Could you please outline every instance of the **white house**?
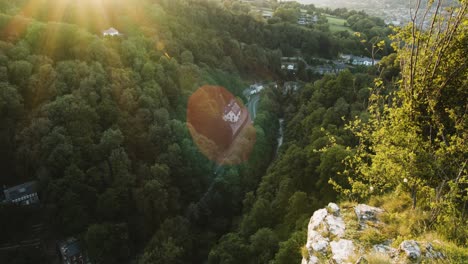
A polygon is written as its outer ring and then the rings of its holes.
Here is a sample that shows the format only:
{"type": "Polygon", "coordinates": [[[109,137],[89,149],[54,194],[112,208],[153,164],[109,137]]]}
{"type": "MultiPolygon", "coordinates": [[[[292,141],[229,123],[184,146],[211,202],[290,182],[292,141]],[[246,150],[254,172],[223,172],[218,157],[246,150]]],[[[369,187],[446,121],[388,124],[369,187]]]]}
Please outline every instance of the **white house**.
{"type": "Polygon", "coordinates": [[[225,108],[224,111],[223,120],[227,122],[234,123],[238,122],[241,114],[241,109],[237,103],[233,98],[225,108]]]}
{"type": "Polygon", "coordinates": [[[266,10],[262,11],[262,17],[265,19],[271,19],[273,16],[273,12],[271,11],[264,11],[266,10]]]}
{"type": "Polygon", "coordinates": [[[264,89],[264,86],[259,84],[254,84],[250,86],[250,95],[254,95],[254,94],[258,93],[264,89]]]}
{"type": "Polygon", "coordinates": [[[112,27],[106,30],[102,31],[103,36],[118,36],[120,35],[119,31],[112,27]]]}

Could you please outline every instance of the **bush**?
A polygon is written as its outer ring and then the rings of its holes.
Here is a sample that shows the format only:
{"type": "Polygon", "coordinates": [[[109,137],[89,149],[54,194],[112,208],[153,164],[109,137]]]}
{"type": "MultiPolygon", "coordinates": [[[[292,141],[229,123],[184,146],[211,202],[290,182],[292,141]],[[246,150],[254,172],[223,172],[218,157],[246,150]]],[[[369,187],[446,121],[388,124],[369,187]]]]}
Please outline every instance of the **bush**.
{"type": "Polygon", "coordinates": [[[303,246],[301,249],[301,254],[304,259],[309,260],[309,254],[308,250],[306,246],[303,246]]]}
{"type": "Polygon", "coordinates": [[[368,246],[372,246],[373,245],[382,243],[388,239],[388,237],[380,232],[378,229],[373,228],[369,227],[361,232],[359,239],[362,243],[368,246]]]}
{"type": "Polygon", "coordinates": [[[441,252],[445,254],[447,258],[447,263],[468,263],[468,251],[466,247],[460,247],[455,244],[456,243],[447,242],[444,242],[440,243],[434,243],[433,245],[435,249],[436,250],[441,252]]]}
{"type": "Polygon", "coordinates": [[[365,258],[368,262],[368,264],[388,264],[392,263],[392,262],[389,256],[385,254],[379,253],[372,253],[367,255],[366,254],[365,258]]]}

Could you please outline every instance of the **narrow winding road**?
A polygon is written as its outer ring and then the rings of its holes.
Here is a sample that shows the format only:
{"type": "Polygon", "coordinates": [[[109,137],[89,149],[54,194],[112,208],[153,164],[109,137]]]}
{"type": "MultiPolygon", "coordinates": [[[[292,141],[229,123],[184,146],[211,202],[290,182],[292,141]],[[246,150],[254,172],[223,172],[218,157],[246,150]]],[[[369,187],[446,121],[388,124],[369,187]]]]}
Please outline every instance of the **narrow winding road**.
{"type": "Polygon", "coordinates": [[[247,106],[252,122],[254,122],[256,116],[258,104],[260,100],[260,95],[256,94],[250,97],[248,102],[247,105],[247,106]]]}
{"type": "MultiPolygon", "coordinates": [[[[254,94],[256,95],[253,95],[248,98],[247,106],[248,112],[249,110],[250,119],[254,122],[257,112],[258,104],[260,100],[260,95],[258,94],[254,94]]],[[[224,171],[224,167],[220,164],[219,164],[215,166],[214,170],[214,174],[217,175],[222,174],[224,171]]]]}

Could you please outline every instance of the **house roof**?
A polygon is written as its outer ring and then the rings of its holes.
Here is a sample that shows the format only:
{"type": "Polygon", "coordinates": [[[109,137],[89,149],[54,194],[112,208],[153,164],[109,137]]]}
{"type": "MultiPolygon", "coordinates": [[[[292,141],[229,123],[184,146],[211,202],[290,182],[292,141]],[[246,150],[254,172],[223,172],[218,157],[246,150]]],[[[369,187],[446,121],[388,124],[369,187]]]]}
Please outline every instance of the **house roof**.
{"type": "Polygon", "coordinates": [[[118,35],[119,31],[112,27],[108,29],[103,31],[102,33],[105,34],[115,34],[117,33],[118,35]]]}
{"type": "Polygon", "coordinates": [[[231,99],[231,101],[226,105],[224,109],[224,113],[225,115],[232,111],[233,113],[237,115],[241,110],[240,106],[239,106],[235,100],[236,99],[231,99]]]}
{"type": "Polygon", "coordinates": [[[362,62],[367,61],[372,62],[372,58],[364,57],[352,56],[352,59],[356,61],[362,62]]]}
{"type": "Polygon", "coordinates": [[[35,181],[30,181],[4,190],[5,198],[7,201],[11,201],[22,197],[26,195],[32,194],[37,192],[36,183],[35,181]]]}
{"type": "Polygon", "coordinates": [[[81,254],[81,249],[78,240],[74,238],[70,238],[60,243],[59,246],[60,251],[63,257],[70,258],[81,254]]]}

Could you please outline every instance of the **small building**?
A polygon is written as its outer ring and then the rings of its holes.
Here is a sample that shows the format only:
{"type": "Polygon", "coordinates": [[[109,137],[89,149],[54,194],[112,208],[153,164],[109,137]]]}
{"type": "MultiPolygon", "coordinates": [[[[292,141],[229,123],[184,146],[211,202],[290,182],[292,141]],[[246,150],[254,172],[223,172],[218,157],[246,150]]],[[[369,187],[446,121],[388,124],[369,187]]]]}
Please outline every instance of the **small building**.
{"type": "Polygon", "coordinates": [[[335,73],[335,72],[332,66],[328,65],[322,65],[314,68],[313,71],[314,73],[322,75],[327,74],[335,73]]]}
{"type": "Polygon", "coordinates": [[[239,105],[237,103],[235,99],[232,99],[226,106],[224,110],[223,120],[227,122],[234,123],[238,122],[241,114],[241,109],[239,105]]]}
{"type": "Polygon", "coordinates": [[[299,57],[281,57],[281,61],[284,62],[297,62],[299,59],[299,57]]]}
{"type": "Polygon", "coordinates": [[[105,36],[119,36],[120,34],[120,32],[114,28],[112,27],[106,30],[102,31],[102,35],[105,36]]]}
{"type": "Polygon", "coordinates": [[[273,17],[273,13],[274,12],[270,11],[263,10],[262,13],[262,17],[265,19],[271,19],[273,17]]]}
{"type": "Polygon", "coordinates": [[[297,71],[298,67],[297,68],[297,63],[287,62],[283,62],[281,66],[282,71],[283,70],[292,71],[297,71]]]}
{"type": "Polygon", "coordinates": [[[312,70],[313,73],[321,75],[328,74],[337,74],[345,70],[347,67],[344,63],[335,61],[334,60],[333,64],[325,64],[313,67],[312,70]]]}
{"type": "Polygon", "coordinates": [[[346,68],[347,70],[347,66],[344,63],[340,62],[334,62],[333,66],[336,73],[339,73],[345,70],[346,68]]]}
{"type": "Polygon", "coordinates": [[[264,89],[264,86],[260,84],[252,84],[254,85],[250,85],[249,91],[250,89],[250,95],[252,95],[256,94],[260,92],[264,89]]]}
{"type": "Polygon", "coordinates": [[[21,205],[26,205],[37,204],[39,203],[39,199],[37,191],[37,185],[35,181],[30,181],[32,182],[27,182],[10,188],[4,189],[5,203],[11,203],[21,205]]]}
{"type": "Polygon", "coordinates": [[[285,94],[285,95],[289,93],[298,91],[300,87],[298,83],[297,82],[289,81],[290,82],[285,82],[283,86],[283,94],[285,94]]]}
{"type": "Polygon", "coordinates": [[[318,18],[316,15],[312,15],[305,13],[307,12],[302,12],[302,9],[301,12],[300,16],[297,21],[297,24],[302,25],[311,25],[318,22],[318,18]]]}
{"type": "Polygon", "coordinates": [[[350,54],[340,54],[339,58],[343,61],[347,63],[349,63],[350,62],[352,57],[354,56],[350,54]]]}
{"type": "Polygon", "coordinates": [[[58,245],[61,258],[63,264],[82,264],[87,263],[83,254],[81,250],[81,247],[78,240],[77,239],[72,237],[73,238],[68,238],[68,239],[59,243],[58,245]]]}
{"type": "Polygon", "coordinates": [[[373,62],[372,58],[364,57],[352,56],[351,60],[351,64],[355,65],[372,66],[378,63],[378,60],[374,60],[373,62]]]}

